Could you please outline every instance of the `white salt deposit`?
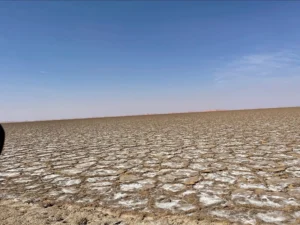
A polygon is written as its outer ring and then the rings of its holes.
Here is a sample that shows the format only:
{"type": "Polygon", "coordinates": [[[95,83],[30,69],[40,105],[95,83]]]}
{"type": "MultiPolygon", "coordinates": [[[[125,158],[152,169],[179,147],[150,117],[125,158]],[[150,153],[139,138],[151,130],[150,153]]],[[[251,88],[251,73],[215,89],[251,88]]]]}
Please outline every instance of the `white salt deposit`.
{"type": "Polygon", "coordinates": [[[210,195],[206,193],[201,193],[200,196],[199,201],[205,206],[209,206],[222,203],[224,200],[219,197],[214,195],[210,195]]]}
{"type": "Polygon", "coordinates": [[[179,200],[173,200],[169,202],[156,202],[155,204],[157,208],[165,209],[170,210],[176,206],[178,206],[179,200]]]}
{"type": "Polygon", "coordinates": [[[273,211],[273,212],[262,213],[258,213],[257,215],[257,219],[258,218],[265,222],[269,223],[282,224],[282,222],[286,221],[288,219],[281,213],[283,212],[276,211],[278,212],[273,211]]]}
{"type": "Polygon", "coordinates": [[[163,189],[168,191],[175,192],[181,191],[185,189],[185,185],[181,184],[164,184],[162,187],[163,189]]]}
{"type": "Polygon", "coordinates": [[[120,187],[121,190],[124,191],[134,191],[143,187],[143,185],[138,183],[132,183],[130,184],[122,184],[120,187]]]}

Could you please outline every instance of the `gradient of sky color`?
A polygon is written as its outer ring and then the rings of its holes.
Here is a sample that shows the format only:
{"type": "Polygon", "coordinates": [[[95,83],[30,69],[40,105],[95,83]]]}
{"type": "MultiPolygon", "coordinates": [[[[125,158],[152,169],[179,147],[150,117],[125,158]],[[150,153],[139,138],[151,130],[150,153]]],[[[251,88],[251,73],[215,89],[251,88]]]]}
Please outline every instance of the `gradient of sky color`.
{"type": "Polygon", "coordinates": [[[198,111],[213,109],[230,109],[268,107],[300,106],[300,1],[294,1],[219,1],[166,1],[84,1],[0,1],[0,121],[13,121],[110,116],[155,113],[198,111]]]}

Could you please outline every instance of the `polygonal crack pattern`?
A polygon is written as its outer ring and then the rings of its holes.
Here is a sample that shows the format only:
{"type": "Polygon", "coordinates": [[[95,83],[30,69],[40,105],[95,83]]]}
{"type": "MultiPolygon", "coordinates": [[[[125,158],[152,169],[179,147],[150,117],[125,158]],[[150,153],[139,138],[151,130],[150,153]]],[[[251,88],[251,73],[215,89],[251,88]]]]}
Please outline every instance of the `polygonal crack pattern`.
{"type": "Polygon", "coordinates": [[[7,135],[4,151],[0,159],[0,195],[2,199],[37,200],[47,199],[56,202],[66,202],[80,204],[90,203],[107,207],[147,213],[182,214],[189,216],[203,215],[217,219],[240,224],[300,224],[300,108],[252,110],[144,116],[21,123],[4,124],[7,135]]]}

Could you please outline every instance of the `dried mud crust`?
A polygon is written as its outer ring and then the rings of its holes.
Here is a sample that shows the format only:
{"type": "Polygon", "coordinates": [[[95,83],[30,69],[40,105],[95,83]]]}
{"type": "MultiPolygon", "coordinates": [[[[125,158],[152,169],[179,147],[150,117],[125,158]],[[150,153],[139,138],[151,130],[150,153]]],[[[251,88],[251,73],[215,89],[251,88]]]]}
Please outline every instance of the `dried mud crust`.
{"type": "Polygon", "coordinates": [[[183,218],[188,221],[207,223],[213,221],[241,224],[300,224],[300,107],[280,109],[250,110],[128,117],[4,124],[7,135],[6,145],[0,160],[0,190],[1,204],[13,199],[22,204],[38,204],[48,201],[53,209],[59,205],[85,208],[91,206],[127,214],[133,214],[138,218],[146,215],[157,219],[166,218],[183,218]]]}
{"type": "Polygon", "coordinates": [[[81,206],[74,204],[55,204],[47,205],[47,203],[38,204],[26,203],[10,200],[4,200],[0,202],[0,225],[41,225],[45,224],[56,225],[72,224],[77,225],[180,225],[184,224],[197,225],[227,225],[231,223],[216,221],[210,219],[200,218],[196,219],[183,216],[170,215],[166,216],[159,216],[143,214],[132,212],[125,213],[120,210],[111,210],[100,207],[85,206],[81,206]]]}

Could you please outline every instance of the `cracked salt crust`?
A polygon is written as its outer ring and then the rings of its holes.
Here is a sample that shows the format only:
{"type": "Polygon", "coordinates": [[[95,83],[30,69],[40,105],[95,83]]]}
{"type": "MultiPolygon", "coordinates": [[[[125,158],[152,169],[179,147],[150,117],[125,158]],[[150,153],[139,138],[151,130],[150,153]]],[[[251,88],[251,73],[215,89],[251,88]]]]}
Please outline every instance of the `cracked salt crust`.
{"type": "Polygon", "coordinates": [[[291,198],[289,199],[284,198],[286,197],[273,195],[247,196],[243,196],[239,195],[241,196],[236,196],[232,199],[236,199],[236,203],[243,205],[250,204],[255,205],[253,206],[263,207],[278,208],[288,206],[288,205],[293,206],[299,206],[299,203],[294,199],[291,198]]]}
{"type": "Polygon", "coordinates": [[[247,224],[255,224],[259,222],[274,224],[293,224],[299,216],[300,198],[299,184],[300,170],[299,145],[300,109],[290,109],[232,112],[182,115],[171,116],[136,118],[120,118],[117,123],[112,119],[98,119],[58,122],[5,124],[8,135],[4,153],[0,158],[0,194],[2,198],[29,199],[49,197],[55,201],[86,202],[131,210],[138,210],[143,212],[166,211],[173,214],[180,213],[193,216],[193,210],[198,210],[205,216],[209,216],[209,212],[213,212],[213,216],[236,223],[247,224]],[[65,127],[61,132],[64,141],[57,137],[56,126],[65,127]],[[193,177],[198,177],[193,179],[185,186],[185,182],[193,177]],[[279,212],[275,214],[269,214],[275,210],[279,212]],[[149,202],[144,199],[149,196],[149,202]],[[28,132],[32,136],[25,136],[28,132]]]}

